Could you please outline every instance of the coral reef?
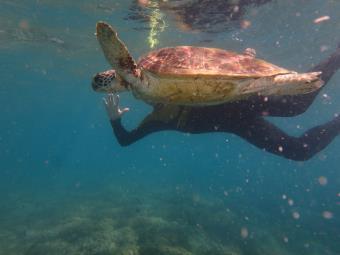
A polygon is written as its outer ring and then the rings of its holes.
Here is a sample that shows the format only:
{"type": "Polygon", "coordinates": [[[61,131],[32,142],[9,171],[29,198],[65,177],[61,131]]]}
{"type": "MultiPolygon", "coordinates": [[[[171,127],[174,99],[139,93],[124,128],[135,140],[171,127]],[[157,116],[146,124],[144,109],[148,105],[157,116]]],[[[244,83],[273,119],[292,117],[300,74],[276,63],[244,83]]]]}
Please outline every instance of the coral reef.
{"type": "MultiPolygon", "coordinates": [[[[257,221],[252,221],[242,216],[242,210],[236,206],[231,211],[226,201],[221,200],[184,190],[178,193],[166,191],[154,194],[140,191],[132,193],[127,196],[118,191],[108,190],[95,194],[77,193],[52,199],[39,199],[40,203],[23,199],[13,199],[11,210],[15,207],[23,209],[12,216],[6,216],[6,223],[0,223],[0,254],[33,255],[61,255],[65,254],[84,255],[228,255],[257,255],[276,254],[283,255],[294,254],[294,250],[275,225],[271,224],[269,219],[265,222],[265,216],[255,210],[251,215],[257,221]]],[[[317,242],[313,246],[311,241],[307,250],[313,255],[313,247],[319,251],[323,246],[317,242]]],[[[285,232],[289,229],[286,225],[285,232]]]]}

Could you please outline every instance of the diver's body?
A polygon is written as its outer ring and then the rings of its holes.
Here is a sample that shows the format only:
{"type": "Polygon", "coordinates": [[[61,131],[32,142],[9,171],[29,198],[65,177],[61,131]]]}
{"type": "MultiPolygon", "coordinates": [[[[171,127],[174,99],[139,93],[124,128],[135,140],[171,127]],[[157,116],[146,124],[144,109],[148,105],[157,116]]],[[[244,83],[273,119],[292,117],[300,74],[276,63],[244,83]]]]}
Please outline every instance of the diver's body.
{"type": "MultiPolygon", "coordinates": [[[[196,107],[182,106],[160,105],[154,106],[154,110],[147,116],[137,128],[131,131],[127,131],[122,125],[121,120],[121,115],[129,109],[120,110],[118,104],[118,97],[115,95],[109,95],[105,101],[105,105],[109,116],[114,133],[118,141],[123,147],[133,143],[151,133],[164,130],[176,130],[182,132],[195,134],[213,132],[224,132],[233,133],[241,137],[259,148],[277,155],[294,160],[307,160],[326,147],[340,132],[340,116],[335,115],[334,119],[322,125],[312,128],[299,137],[294,137],[287,134],[264,118],[266,116],[288,117],[298,115],[306,111],[320,91],[319,90],[312,93],[294,96],[283,96],[255,97],[249,100],[223,104],[212,106],[196,107]]],[[[314,67],[311,71],[322,71],[321,78],[326,84],[332,76],[340,67],[340,47],[338,47],[336,52],[330,56],[327,60],[314,67]]]]}

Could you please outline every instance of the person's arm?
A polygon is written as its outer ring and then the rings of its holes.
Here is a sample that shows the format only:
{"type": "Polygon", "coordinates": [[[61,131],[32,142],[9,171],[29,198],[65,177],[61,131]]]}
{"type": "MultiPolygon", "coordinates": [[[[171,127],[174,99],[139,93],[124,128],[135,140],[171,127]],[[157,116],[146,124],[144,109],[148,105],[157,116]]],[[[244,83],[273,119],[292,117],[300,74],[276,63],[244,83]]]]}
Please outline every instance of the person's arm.
{"type": "Polygon", "coordinates": [[[141,139],[147,135],[151,133],[167,129],[171,129],[171,124],[162,122],[163,121],[158,121],[153,118],[154,112],[150,114],[142,121],[138,127],[130,131],[127,131],[122,124],[121,119],[122,115],[130,109],[126,108],[125,107],[122,111],[119,107],[119,99],[118,95],[114,94],[109,94],[104,100],[104,104],[112,126],[113,131],[118,141],[121,146],[127,146],[141,139]]]}
{"type": "Polygon", "coordinates": [[[143,121],[138,127],[130,131],[127,131],[121,122],[121,118],[118,119],[110,121],[112,126],[113,131],[118,141],[121,146],[127,146],[141,139],[149,134],[159,131],[166,130],[167,128],[165,124],[164,123],[156,122],[147,122],[143,121]]]}

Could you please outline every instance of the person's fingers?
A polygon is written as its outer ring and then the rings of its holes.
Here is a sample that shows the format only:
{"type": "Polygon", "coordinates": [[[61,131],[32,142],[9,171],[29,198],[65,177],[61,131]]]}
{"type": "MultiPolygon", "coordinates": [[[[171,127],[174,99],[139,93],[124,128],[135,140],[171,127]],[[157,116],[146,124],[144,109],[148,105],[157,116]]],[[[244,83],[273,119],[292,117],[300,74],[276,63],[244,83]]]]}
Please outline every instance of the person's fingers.
{"type": "Polygon", "coordinates": [[[110,93],[108,96],[110,104],[112,105],[114,102],[114,94],[110,93]]]}
{"type": "Polygon", "coordinates": [[[113,94],[112,96],[113,100],[116,104],[119,104],[119,95],[117,94],[113,94]]]}
{"type": "Polygon", "coordinates": [[[121,110],[123,114],[124,113],[127,112],[131,109],[127,108],[125,108],[121,110]]]}

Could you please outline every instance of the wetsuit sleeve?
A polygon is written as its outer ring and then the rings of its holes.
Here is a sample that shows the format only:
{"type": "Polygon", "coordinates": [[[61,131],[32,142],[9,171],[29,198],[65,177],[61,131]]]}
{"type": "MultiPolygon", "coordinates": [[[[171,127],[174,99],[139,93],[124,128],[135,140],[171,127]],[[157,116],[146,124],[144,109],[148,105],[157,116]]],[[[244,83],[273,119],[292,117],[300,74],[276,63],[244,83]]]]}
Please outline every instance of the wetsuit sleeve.
{"type": "Polygon", "coordinates": [[[317,126],[307,131],[299,137],[294,137],[287,134],[271,123],[262,118],[259,118],[247,123],[240,124],[235,131],[236,134],[259,148],[277,155],[290,159],[300,161],[308,160],[327,146],[340,132],[340,117],[337,117],[332,120],[322,125],[317,126]]]}
{"type": "Polygon", "coordinates": [[[116,137],[118,141],[121,146],[127,146],[141,139],[149,134],[160,131],[164,130],[168,130],[171,129],[171,124],[165,123],[158,121],[142,121],[140,125],[136,128],[130,131],[127,131],[124,127],[121,122],[121,118],[118,119],[111,122],[114,134],[116,137]]]}

